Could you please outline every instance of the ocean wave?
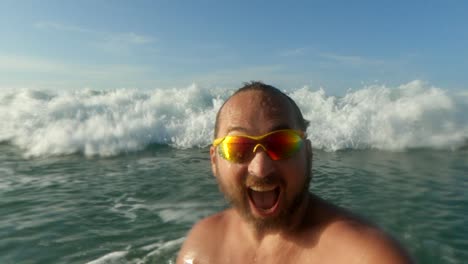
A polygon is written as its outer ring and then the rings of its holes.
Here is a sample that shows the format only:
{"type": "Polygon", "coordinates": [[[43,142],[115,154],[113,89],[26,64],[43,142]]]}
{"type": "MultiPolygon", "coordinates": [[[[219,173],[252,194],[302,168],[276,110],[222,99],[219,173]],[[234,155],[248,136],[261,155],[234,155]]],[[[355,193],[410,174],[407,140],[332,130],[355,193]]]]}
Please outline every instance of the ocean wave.
{"type": "MultiPolygon", "coordinates": [[[[168,89],[142,90],[121,89],[101,91],[88,90],[56,91],[26,89],[0,91],[0,142],[7,142],[23,149],[26,157],[61,155],[80,153],[87,156],[109,156],[141,150],[153,144],[162,144],[177,148],[207,147],[212,139],[216,113],[224,101],[234,90],[215,88],[208,89],[192,85],[181,89],[168,89]]],[[[377,86],[368,86],[355,91],[350,90],[342,97],[328,96],[324,89],[298,88],[286,92],[298,103],[310,125],[307,132],[315,148],[333,151],[344,149],[358,149],[371,148],[387,150],[404,150],[410,148],[438,148],[453,149],[463,146],[468,136],[468,119],[465,114],[468,109],[468,93],[452,94],[443,89],[431,86],[421,81],[414,81],[397,87],[377,86]]]]}
{"type": "Polygon", "coordinates": [[[311,125],[308,132],[314,146],[318,148],[333,151],[344,149],[364,149],[369,148],[387,150],[403,150],[413,148],[434,148],[455,149],[462,146],[468,137],[468,119],[466,115],[468,108],[468,95],[463,93],[457,94],[450,94],[445,90],[430,86],[420,81],[414,81],[397,87],[375,86],[365,87],[356,91],[350,91],[343,97],[335,97],[327,96],[324,90],[313,92],[306,88],[291,92],[291,97],[296,100],[303,111],[306,119],[310,120],[311,125]]]}

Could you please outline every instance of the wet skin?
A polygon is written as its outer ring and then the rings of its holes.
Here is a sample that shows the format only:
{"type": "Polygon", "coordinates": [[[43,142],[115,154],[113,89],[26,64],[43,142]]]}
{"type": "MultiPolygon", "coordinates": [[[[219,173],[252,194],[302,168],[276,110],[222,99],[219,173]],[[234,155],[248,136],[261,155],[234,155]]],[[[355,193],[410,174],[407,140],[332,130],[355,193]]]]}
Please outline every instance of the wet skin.
{"type": "MultiPolygon", "coordinates": [[[[305,139],[301,148],[290,158],[273,161],[262,148],[258,148],[250,161],[242,163],[232,163],[220,157],[216,148],[212,147],[210,151],[212,170],[225,197],[232,204],[232,208],[201,220],[193,227],[179,253],[177,263],[350,263],[412,263],[402,248],[387,235],[380,230],[354,216],[348,212],[324,201],[308,192],[312,160],[312,150],[310,141],[305,139]]],[[[218,137],[243,134],[257,136],[279,129],[300,129],[288,100],[281,96],[261,91],[246,91],[231,97],[221,110],[218,137]]]]}

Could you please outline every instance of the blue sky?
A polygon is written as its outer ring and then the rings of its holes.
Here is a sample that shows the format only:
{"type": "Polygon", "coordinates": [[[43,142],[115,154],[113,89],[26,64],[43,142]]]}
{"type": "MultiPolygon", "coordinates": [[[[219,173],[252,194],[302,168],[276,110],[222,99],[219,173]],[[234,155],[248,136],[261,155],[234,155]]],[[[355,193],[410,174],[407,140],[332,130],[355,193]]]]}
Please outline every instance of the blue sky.
{"type": "Polygon", "coordinates": [[[87,88],[98,89],[131,88],[146,89],[178,87],[186,87],[193,83],[203,87],[223,87],[234,88],[249,80],[262,80],[282,88],[299,88],[306,85],[312,88],[322,87],[331,94],[342,94],[350,88],[357,89],[373,84],[399,85],[417,79],[448,90],[467,90],[468,84],[468,1],[457,0],[437,1],[255,1],[159,0],[149,1],[61,0],[53,1],[1,0],[0,8],[0,88],[20,88],[76,89],[87,88]]]}

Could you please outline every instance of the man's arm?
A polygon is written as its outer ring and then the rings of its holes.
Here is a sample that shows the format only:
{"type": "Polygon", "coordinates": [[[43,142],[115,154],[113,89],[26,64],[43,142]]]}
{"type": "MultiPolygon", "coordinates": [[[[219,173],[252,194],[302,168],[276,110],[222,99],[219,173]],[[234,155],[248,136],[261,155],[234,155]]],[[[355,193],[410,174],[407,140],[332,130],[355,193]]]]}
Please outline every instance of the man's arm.
{"type": "Polygon", "coordinates": [[[176,264],[189,264],[210,263],[217,251],[216,248],[218,239],[217,235],[221,234],[218,229],[220,228],[221,213],[217,214],[201,220],[193,226],[189,233],[178,254],[176,264]]]}
{"type": "Polygon", "coordinates": [[[203,220],[193,226],[186,238],[178,254],[176,264],[195,264],[194,260],[196,256],[199,251],[199,246],[202,239],[202,235],[204,228],[203,220]]]}
{"type": "Polygon", "coordinates": [[[375,263],[384,264],[410,264],[414,262],[409,255],[401,245],[396,241],[379,230],[373,230],[365,232],[368,238],[365,244],[367,244],[367,250],[364,252],[361,264],[371,264],[375,263]]]}
{"type": "Polygon", "coordinates": [[[325,227],[321,239],[326,246],[327,250],[341,253],[346,263],[367,264],[375,263],[384,264],[407,264],[414,263],[405,249],[392,237],[376,226],[346,210],[329,203],[319,198],[315,198],[316,205],[315,214],[323,216],[322,221],[328,222],[325,227]]]}
{"type": "Polygon", "coordinates": [[[357,222],[353,221],[340,221],[334,224],[333,223],[332,231],[329,235],[332,243],[328,242],[329,246],[334,244],[337,252],[341,252],[347,261],[347,263],[364,264],[372,264],[376,263],[381,264],[409,264],[413,263],[409,255],[399,243],[390,236],[378,228],[357,222]]]}

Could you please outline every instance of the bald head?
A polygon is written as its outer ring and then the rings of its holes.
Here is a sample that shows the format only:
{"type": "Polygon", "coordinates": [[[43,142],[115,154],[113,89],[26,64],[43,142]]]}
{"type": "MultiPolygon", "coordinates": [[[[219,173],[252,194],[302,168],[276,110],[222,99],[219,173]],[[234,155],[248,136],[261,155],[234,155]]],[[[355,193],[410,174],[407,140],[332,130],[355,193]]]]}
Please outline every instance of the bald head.
{"type": "Polygon", "coordinates": [[[308,121],[304,119],[300,110],[296,103],[288,96],[273,86],[267,85],[260,82],[252,82],[247,83],[226,100],[218,112],[216,117],[215,126],[215,130],[214,137],[218,137],[221,122],[226,118],[229,118],[230,115],[225,113],[227,107],[230,111],[233,107],[240,108],[247,106],[256,100],[256,109],[261,110],[267,110],[271,113],[288,111],[282,114],[289,114],[299,130],[306,131],[308,125],[308,121]],[[250,93],[253,96],[242,96],[241,102],[237,102],[240,94],[250,93]],[[262,98],[250,98],[255,95],[262,98]],[[233,101],[236,101],[234,105],[233,101]]]}

